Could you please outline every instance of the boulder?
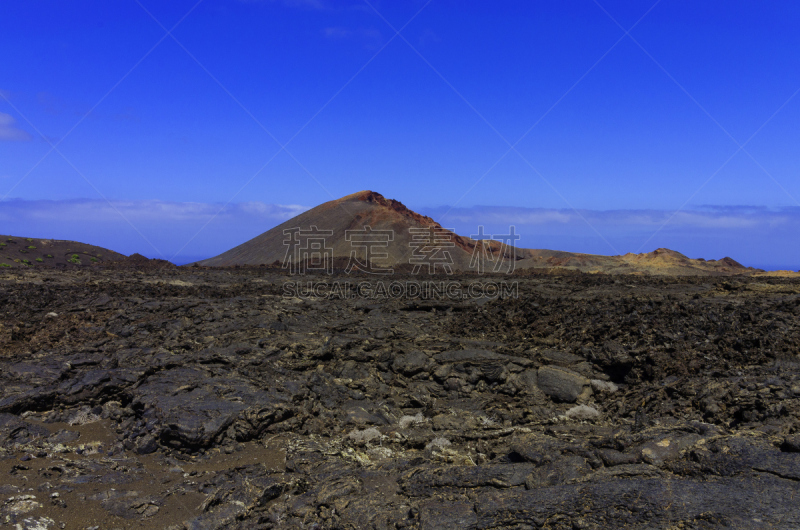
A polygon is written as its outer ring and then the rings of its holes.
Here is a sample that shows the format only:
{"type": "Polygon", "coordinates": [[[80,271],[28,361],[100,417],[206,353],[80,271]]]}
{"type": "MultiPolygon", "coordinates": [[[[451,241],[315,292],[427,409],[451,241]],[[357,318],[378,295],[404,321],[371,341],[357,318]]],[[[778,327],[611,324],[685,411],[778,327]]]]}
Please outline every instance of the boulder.
{"type": "Polygon", "coordinates": [[[428,364],[429,358],[422,352],[418,351],[414,351],[409,353],[400,355],[396,357],[393,363],[393,370],[407,376],[412,376],[424,370],[428,364]]]}
{"type": "Polygon", "coordinates": [[[565,369],[548,366],[543,366],[538,371],[538,385],[540,389],[554,401],[561,402],[574,403],[590,383],[588,379],[580,375],[565,369]]]}

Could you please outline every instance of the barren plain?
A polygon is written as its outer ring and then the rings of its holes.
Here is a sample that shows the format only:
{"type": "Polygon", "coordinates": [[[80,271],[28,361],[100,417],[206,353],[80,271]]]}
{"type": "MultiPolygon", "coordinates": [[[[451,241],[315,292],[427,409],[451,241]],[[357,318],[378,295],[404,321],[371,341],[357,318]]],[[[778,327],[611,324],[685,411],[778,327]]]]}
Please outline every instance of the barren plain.
{"type": "MultiPolygon", "coordinates": [[[[671,277],[533,272],[493,280],[518,282],[517,296],[467,298],[371,297],[347,288],[350,295],[331,299],[285,290],[296,278],[267,267],[224,269],[139,266],[126,268],[8,269],[0,274],[0,524],[19,529],[92,528],[250,529],[255,528],[548,528],[800,528],[800,384],[800,281],[792,278],[748,277],[671,277]]],[[[445,278],[462,286],[492,278],[466,274],[445,278]]],[[[349,276],[339,281],[370,282],[370,278],[349,276]]]]}

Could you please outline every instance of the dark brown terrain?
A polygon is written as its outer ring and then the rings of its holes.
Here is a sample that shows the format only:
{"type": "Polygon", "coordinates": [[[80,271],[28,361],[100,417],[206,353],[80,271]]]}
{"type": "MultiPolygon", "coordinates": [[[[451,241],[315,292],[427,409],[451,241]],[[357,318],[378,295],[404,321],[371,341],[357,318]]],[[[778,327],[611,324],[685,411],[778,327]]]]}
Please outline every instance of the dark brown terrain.
{"type": "Polygon", "coordinates": [[[74,241],[0,235],[0,269],[19,268],[72,268],[84,265],[98,265],[107,264],[124,259],[124,255],[101,247],[74,241]]]}
{"type": "Polygon", "coordinates": [[[338,292],[355,296],[354,285],[367,277],[293,277],[271,268],[208,269],[155,266],[142,261],[118,268],[80,267],[61,271],[36,267],[0,270],[0,525],[17,529],[210,528],[528,528],[732,528],[797,529],[800,523],[800,347],[800,281],[791,277],[655,277],[534,271],[494,278],[465,274],[442,278],[394,276],[395,281],[450,281],[463,290],[471,282],[518,280],[518,297],[455,299],[395,298],[298,296],[285,282],[351,282],[338,292]]]}

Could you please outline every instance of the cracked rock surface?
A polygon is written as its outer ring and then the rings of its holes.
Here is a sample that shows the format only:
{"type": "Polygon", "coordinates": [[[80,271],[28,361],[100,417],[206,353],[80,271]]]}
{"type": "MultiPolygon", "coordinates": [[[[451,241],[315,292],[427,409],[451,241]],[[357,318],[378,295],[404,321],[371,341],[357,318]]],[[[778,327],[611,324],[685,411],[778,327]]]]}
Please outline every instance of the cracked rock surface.
{"type": "MultiPolygon", "coordinates": [[[[285,296],[284,283],[298,280],[271,269],[143,268],[139,270],[12,270],[0,277],[0,526],[23,529],[88,528],[353,528],[800,528],[800,456],[800,281],[782,278],[654,278],[630,276],[528,274],[491,280],[518,282],[518,298],[462,300],[357,297],[337,299],[285,296]]],[[[321,281],[376,281],[365,277],[315,278],[321,281]]],[[[481,276],[447,277],[466,286],[481,276]]],[[[405,275],[400,281],[435,281],[405,275]]]]}

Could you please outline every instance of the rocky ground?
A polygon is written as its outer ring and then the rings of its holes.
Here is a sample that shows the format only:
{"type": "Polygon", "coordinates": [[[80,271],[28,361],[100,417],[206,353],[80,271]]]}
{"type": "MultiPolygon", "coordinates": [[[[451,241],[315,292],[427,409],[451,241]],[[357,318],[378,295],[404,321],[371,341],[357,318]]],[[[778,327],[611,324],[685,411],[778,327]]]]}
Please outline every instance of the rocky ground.
{"type": "MultiPolygon", "coordinates": [[[[628,276],[531,274],[519,277],[519,298],[450,300],[295,297],[285,292],[284,282],[298,280],[271,269],[210,270],[193,268],[134,267],[129,269],[6,270],[0,279],[0,526],[24,529],[84,528],[249,528],[796,528],[800,523],[800,423],[800,280],[776,278],[652,278],[628,276]]],[[[487,278],[465,276],[451,279],[463,285],[487,278]]]]}

